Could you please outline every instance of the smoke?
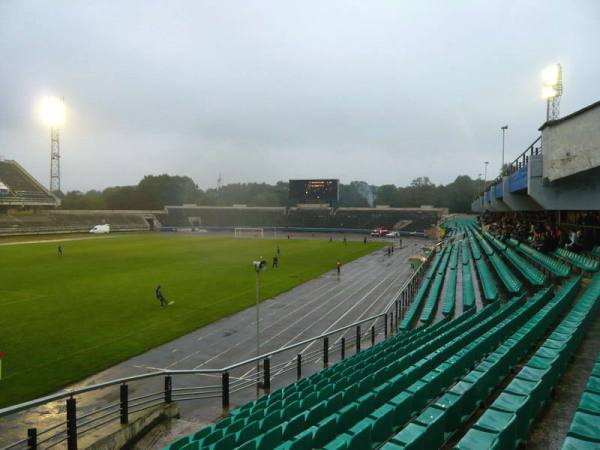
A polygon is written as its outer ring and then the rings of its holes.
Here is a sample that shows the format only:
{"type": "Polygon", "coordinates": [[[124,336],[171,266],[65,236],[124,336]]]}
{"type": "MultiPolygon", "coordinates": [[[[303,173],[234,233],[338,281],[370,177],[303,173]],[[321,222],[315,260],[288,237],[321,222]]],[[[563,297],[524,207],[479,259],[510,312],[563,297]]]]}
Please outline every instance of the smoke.
{"type": "Polygon", "coordinates": [[[358,191],[360,195],[364,197],[367,201],[370,207],[374,206],[375,195],[373,191],[373,187],[369,185],[365,182],[360,182],[358,186],[358,191]]]}

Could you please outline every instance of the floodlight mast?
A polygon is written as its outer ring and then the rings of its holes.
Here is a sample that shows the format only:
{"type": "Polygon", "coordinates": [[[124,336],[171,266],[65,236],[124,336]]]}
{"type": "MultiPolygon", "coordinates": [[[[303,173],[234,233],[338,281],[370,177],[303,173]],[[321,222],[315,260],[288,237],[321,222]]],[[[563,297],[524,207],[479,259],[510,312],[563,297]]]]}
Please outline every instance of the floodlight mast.
{"type": "Polygon", "coordinates": [[[547,68],[543,73],[543,84],[542,95],[547,101],[546,120],[549,121],[558,119],[560,114],[560,101],[563,91],[562,66],[557,63],[547,68]]]}
{"type": "Polygon", "coordinates": [[[44,103],[43,108],[44,119],[46,123],[50,128],[51,147],[50,162],[50,183],[49,188],[51,192],[60,192],[61,188],[60,175],[60,126],[64,125],[65,115],[64,102],[64,98],[47,98],[44,103]]]}

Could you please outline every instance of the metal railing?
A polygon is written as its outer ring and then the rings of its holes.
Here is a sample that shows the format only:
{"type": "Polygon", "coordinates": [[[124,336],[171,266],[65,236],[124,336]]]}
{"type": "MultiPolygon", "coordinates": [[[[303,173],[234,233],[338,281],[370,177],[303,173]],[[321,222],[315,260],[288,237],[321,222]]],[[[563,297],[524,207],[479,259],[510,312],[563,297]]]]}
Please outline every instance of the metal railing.
{"type": "Polygon", "coordinates": [[[502,168],[499,176],[492,180],[486,182],[484,188],[483,192],[479,193],[481,197],[490,187],[502,182],[503,177],[511,175],[520,169],[527,166],[529,163],[531,156],[543,154],[543,149],[541,141],[542,137],[539,136],[518,156],[510,163],[506,164],[506,166],[502,168]]]}
{"type": "Polygon", "coordinates": [[[209,401],[214,408],[214,399],[220,398],[221,415],[226,415],[232,404],[232,395],[237,394],[242,397],[240,403],[245,403],[255,386],[257,396],[268,394],[276,384],[286,385],[330,365],[336,357],[343,361],[352,349],[357,353],[367,346],[372,346],[397,332],[398,326],[417,291],[418,287],[440,245],[434,247],[423,263],[402,286],[382,312],[353,323],[245,360],[216,369],[161,370],[107,381],[50,395],[9,407],[0,409],[0,419],[38,407],[51,405],[62,414],[64,408],[64,419],[40,431],[35,427],[28,428],[26,437],[5,446],[3,450],[22,448],[32,449],[51,448],[65,443],[69,450],[77,449],[78,443],[82,435],[116,420],[123,424],[129,424],[130,416],[161,405],[187,401],[209,401]],[[89,399],[86,406],[83,394],[95,393],[116,386],[120,389],[101,396],[108,402],[100,407],[95,399],[89,399]],[[143,380],[145,384],[140,395],[132,395],[131,385],[143,380]],[[197,376],[204,376],[208,384],[198,384],[197,376]],[[185,386],[185,377],[193,377],[193,385],[185,386]],[[174,378],[181,379],[182,387],[174,387],[174,378]],[[320,346],[310,349],[316,342],[321,342],[320,346]]]}

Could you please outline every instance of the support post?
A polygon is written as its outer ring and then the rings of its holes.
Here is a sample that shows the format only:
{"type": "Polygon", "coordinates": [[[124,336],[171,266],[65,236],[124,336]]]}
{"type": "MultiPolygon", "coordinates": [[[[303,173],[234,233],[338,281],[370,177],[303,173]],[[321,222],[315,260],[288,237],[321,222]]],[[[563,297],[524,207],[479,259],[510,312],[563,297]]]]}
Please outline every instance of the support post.
{"type": "Polygon", "coordinates": [[[35,428],[29,428],[27,431],[27,443],[28,449],[32,450],[36,450],[37,448],[37,429],[35,428]]]}
{"type": "Polygon", "coordinates": [[[66,419],[67,435],[67,446],[68,450],[77,450],[77,430],[76,407],[76,399],[72,397],[67,399],[66,404],[66,413],[67,421],[66,419]]]}
{"type": "Polygon", "coordinates": [[[120,387],[120,424],[128,424],[128,385],[123,383],[120,387]]]}
{"type": "Polygon", "coordinates": [[[385,313],[383,317],[384,319],[384,339],[387,339],[388,334],[387,319],[387,313],[385,313]]]}
{"type": "Polygon", "coordinates": [[[375,327],[373,326],[371,326],[371,346],[374,346],[375,344],[375,327]]]}
{"type": "Polygon", "coordinates": [[[223,372],[222,375],[222,407],[224,410],[228,410],[229,406],[229,393],[230,395],[229,386],[229,372],[223,372]]]}
{"type": "Polygon", "coordinates": [[[345,341],[345,337],[342,337],[341,340],[341,360],[344,360],[345,358],[345,349],[346,345],[345,341]]]}
{"type": "Polygon", "coordinates": [[[299,352],[299,354],[297,354],[297,380],[300,380],[302,375],[302,356],[299,352]]]}
{"type": "Polygon", "coordinates": [[[171,403],[172,401],[172,380],[170,375],[166,375],[168,376],[165,376],[164,387],[164,397],[165,403],[171,403]]]}
{"type": "Polygon", "coordinates": [[[329,348],[328,341],[329,341],[327,335],[323,340],[323,364],[324,368],[328,367],[328,346],[329,348]]]}
{"type": "Polygon", "coordinates": [[[356,330],[356,353],[359,353],[361,349],[361,329],[360,325],[357,325],[356,330]]]}
{"type": "Polygon", "coordinates": [[[263,371],[264,373],[263,386],[266,391],[270,391],[270,358],[268,357],[266,358],[265,358],[263,363],[264,365],[263,371]]]}

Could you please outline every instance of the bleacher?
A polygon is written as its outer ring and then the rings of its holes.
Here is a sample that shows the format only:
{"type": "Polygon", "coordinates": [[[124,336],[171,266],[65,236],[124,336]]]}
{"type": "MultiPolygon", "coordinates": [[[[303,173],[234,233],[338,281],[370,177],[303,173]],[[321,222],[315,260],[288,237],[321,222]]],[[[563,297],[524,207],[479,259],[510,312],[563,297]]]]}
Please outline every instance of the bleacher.
{"type": "Polygon", "coordinates": [[[87,232],[94,226],[100,224],[109,224],[112,231],[144,231],[150,229],[149,225],[141,214],[127,212],[103,211],[39,211],[41,212],[0,214],[0,235],[12,235],[76,232],[87,232]]]}
{"type": "Polygon", "coordinates": [[[59,201],[53,196],[15,161],[9,160],[0,160],[0,184],[2,188],[0,192],[0,206],[20,206],[53,207],[58,206],[59,201]]]}
{"type": "MultiPolygon", "coordinates": [[[[584,275],[567,276],[581,261],[539,255],[522,246],[505,245],[469,222],[456,225],[460,232],[450,233],[434,257],[411,304],[399,326],[399,333],[336,364],[231,411],[223,419],[188,436],[181,437],[166,448],[171,450],[222,449],[264,450],[269,449],[436,449],[455,441],[456,449],[510,449],[526,443],[540,413],[552,400],[552,392],[566,369],[594,318],[600,304],[600,273],[584,283],[584,275]],[[475,301],[475,289],[471,275],[472,265],[479,282],[479,295],[484,303],[478,308],[475,301]],[[459,269],[462,288],[462,313],[457,313],[459,269]]],[[[600,447],[600,360],[595,366],[564,443],[563,449],[596,448],[600,447]]]]}
{"type": "Polygon", "coordinates": [[[200,226],[210,228],[256,227],[266,227],[324,229],[350,229],[371,230],[378,227],[422,232],[427,229],[436,226],[445,210],[433,208],[341,208],[317,207],[313,208],[301,207],[255,207],[235,206],[231,207],[191,206],[166,206],[166,218],[160,222],[176,227],[189,227],[192,219],[200,226]]]}

